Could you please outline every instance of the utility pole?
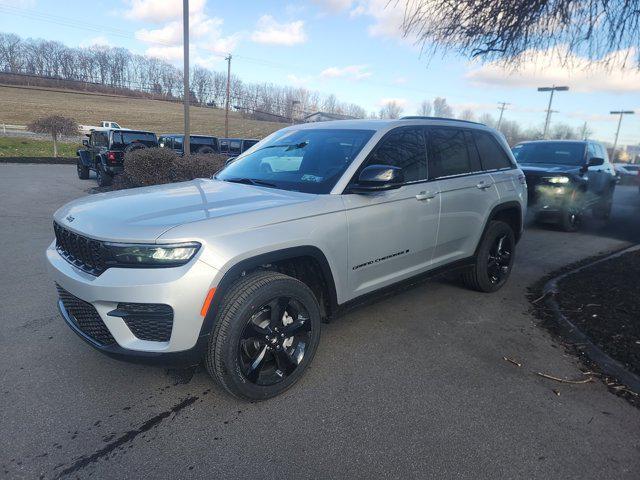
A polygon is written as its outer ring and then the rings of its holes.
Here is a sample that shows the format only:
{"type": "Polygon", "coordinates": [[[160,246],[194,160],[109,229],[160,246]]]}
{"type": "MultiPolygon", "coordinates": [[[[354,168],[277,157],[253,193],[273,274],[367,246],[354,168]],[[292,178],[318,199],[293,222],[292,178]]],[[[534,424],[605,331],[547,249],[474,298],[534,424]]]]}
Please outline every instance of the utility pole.
{"type": "Polygon", "coordinates": [[[501,106],[499,108],[500,112],[499,119],[497,125],[496,130],[500,130],[501,125],[504,111],[509,104],[510,106],[510,103],[504,102],[499,102],[497,103],[501,106]]]}
{"type": "Polygon", "coordinates": [[[585,121],[582,128],[581,135],[581,139],[586,140],[586,134],[588,126],[587,127],[587,122],[585,121]]]}
{"type": "Polygon", "coordinates": [[[541,92],[545,92],[550,91],[551,93],[550,95],[548,107],[546,111],[546,116],[543,134],[543,139],[546,139],[547,137],[550,121],[552,111],[551,106],[552,108],[552,103],[555,91],[565,91],[569,90],[569,86],[557,86],[553,85],[552,87],[539,87],[537,90],[541,92]]]}
{"type": "Polygon", "coordinates": [[[634,114],[635,112],[630,110],[628,111],[621,110],[617,111],[610,111],[610,114],[615,115],[619,115],[619,118],[616,132],[613,146],[612,151],[612,156],[611,160],[615,162],[615,157],[621,125],[623,115],[630,114],[634,114]]]}
{"type": "Polygon", "coordinates": [[[189,76],[189,0],[183,0],[183,45],[184,51],[183,55],[184,59],[183,71],[184,109],[184,129],[183,150],[187,155],[190,154],[190,128],[189,107],[190,99],[189,76]]]}
{"type": "Polygon", "coordinates": [[[229,138],[229,118],[230,96],[230,83],[231,63],[232,55],[228,54],[225,58],[228,64],[227,75],[226,94],[225,109],[225,137],[229,138]]]}

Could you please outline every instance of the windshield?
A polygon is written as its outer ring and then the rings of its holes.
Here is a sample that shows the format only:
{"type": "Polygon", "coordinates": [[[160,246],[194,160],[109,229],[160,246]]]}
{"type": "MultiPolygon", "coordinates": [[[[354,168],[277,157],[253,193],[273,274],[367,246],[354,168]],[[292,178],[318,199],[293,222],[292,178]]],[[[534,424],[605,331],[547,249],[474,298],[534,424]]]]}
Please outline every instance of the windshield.
{"type": "Polygon", "coordinates": [[[559,142],[541,142],[537,143],[528,143],[517,145],[512,149],[514,155],[518,163],[523,164],[532,164],[534,163],[582,166],[585,162],[584,154],[585,150],[585,144],[581,143],[559,142]]]}
{"type": "Polygon", "coordinates": [[[338,129],[317,129],[286,130],[279,132],[259,143],[221,171],[215,178],[220,180],[263,185],[282,189],[321,194],[329,193],[337,181],[374,133],[372,130],[338,129]]]}

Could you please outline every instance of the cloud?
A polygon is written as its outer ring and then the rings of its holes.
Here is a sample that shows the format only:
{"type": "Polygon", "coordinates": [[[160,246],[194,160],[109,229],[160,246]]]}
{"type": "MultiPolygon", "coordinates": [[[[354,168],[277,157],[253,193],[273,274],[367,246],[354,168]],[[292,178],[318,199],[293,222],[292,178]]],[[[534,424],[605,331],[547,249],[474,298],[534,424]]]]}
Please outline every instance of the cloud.
{"type": "Polygon", "coordinates": [[[293,85],[297,87],[301,87],[306,86],[313,81],[314,81],[314,77],[310,75],[304,76],[299,76],[294,74],[291,74],[287,75],[287,80],[293,85]]]}
{"type": "Polygon", "coordinates": [[[515,61],[508,64],[497,62],[492,62],[472,70],[465,75],[474,85],[519,88],[534,88],[545,85],[566,84],[574,91],[583,93],[600,92],[626,93],[633,92],[640,92],[640,70],[634,68],[632,59],[636,57],[636,51],[632,49],[616,51],[597,61],[592,61],[584,57],[568,53],[568,48],[563,46],[555,50],[529,50],[522,53],[515,61]]]}
{"type": "MultiPolygon", "coordinates": [[[[128,8],[124,13],[125,19],[155,23],[159,23],[182,18],[182,3],[178,0],[127,0],[128,8]]],[[[190,16],[195,13],[203,11],[207,0],[190,0],[189,8],[190,16]]]]}
{"type": "MultiPolygon", "coordinates": [[[[147,43],[156,43],[172,45],[177,45],[182,43],[183,39],[183,25],[181,21],[171,21],[161,28],[151,30],[141,29],[135,32],[136,38],[147,43]]],[[[192,13],[190,16],[190,23],[189,27],[190,39],[198,40],[208,36],[215,40],[219,39],[220,33],[220,29],[224,21],[217,17],[209,17],[203,13],[192,13]]]]}
{"type": "Polygon", "coordinates": [[[259,18],[255,31],[250,38],[255,42],[265,44],[290,46],[306,42],[306,35],[304,31],[304,22],[300,20],[287,23],[279,23],[270,15],[264,15],[259,18]]]}
{"type": "Polygon", "coordinates": [[[146,55],[164,60],[168,62],[174,63],[178,61],[182,61],[183,57],[183,46],[152,46],[145,51],[146,55]]]}
{"type": "Polygon", "coordinates": [[[372,18],[373,22],[368,28],[369,35],[376,37],[381,37],[397,39],[404,39],[401,28],[404,18],[404,8],[388,0],[360,0],[350,12],[351,17],[367,16],[372,18]]]}
{"type": "Polygon", "coordinates": [[[351,66],[339,67],[331,67],[327,68],[320,73],[320,76],[324,78],[345,78],[349,80],[357,81],[371,77],[372,73],[365,70],[369,67],[366,65],[349,65],[351,66]]]}
{"type": "Polygon", "coordinates": [[[395,77],[392,82],[396,85],[403,85],[407,83],[407,78],[403,76],[397,76],[399,77],[395,77]]]}
{"type": "Polygon", "coordinates": [[[83,48],[87,48],[93,46],[111,46],[111,44],[105,36],[100,35],[89,39],[84,40],[78,45],[83,48]]]}

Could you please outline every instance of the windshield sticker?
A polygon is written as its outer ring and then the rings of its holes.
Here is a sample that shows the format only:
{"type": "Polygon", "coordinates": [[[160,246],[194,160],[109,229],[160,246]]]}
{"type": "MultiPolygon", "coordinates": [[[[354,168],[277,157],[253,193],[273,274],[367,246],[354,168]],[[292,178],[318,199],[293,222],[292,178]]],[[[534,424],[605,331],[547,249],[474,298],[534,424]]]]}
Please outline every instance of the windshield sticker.
{"type": "Polygon", "coordinates": [[[322,182],[323,178],[323,177],[318,176],[310,174],[306,174],[301,177],[301,181],[312,182],[318,183],[322,182]]]}

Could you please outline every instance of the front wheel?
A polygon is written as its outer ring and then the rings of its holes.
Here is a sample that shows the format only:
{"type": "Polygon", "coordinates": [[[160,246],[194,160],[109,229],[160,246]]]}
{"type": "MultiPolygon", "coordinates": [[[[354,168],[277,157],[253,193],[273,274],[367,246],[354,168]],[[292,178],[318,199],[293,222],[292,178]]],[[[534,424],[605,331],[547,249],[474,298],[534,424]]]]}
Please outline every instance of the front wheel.
{"type": "Polygon", "coordinates": [[[210,375],[230,393],[237,397],[249,400],[264,400],[280,394],[293,385],[303,374],[312,360],[318,345],[320,336],[320,310],[313,292],[301,281],[279,273],[270,271],[261,271],[241,277],[226,293],[218,312],[214,331],[205,358],[205,364],[210,375]]]}
{"type": "Polygon", "coordinates": [[[481,241],[473,266],[463,273],[462,280],[468,288],[478,291],[488,293],[497,291],[505,284],[511,272],[515,256],[515,234],[507,223],[500,221],[491,221],[481,241]]]}
{"type": "Polygon", "coordinates": [[[582,213],[579,208],[575,206],[569,205],[563,209],[560,213],[560,220],[559,224],[562,230],[566,232],[576,232],[580,228],[582,221],[582,213]]]}
{"type": "Polygon", "coordinates": [[[82,163],[80,159],[78,159],[77,162],[77,170],[78,178],[81,179],[88,179],[89,177],[89,168],[83,164],[82,163]]]}

